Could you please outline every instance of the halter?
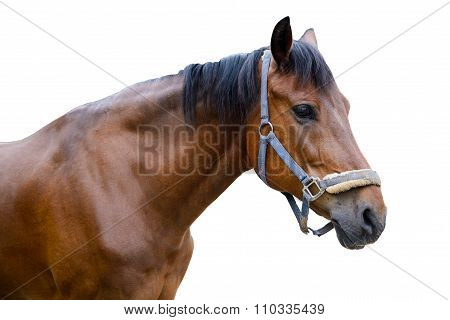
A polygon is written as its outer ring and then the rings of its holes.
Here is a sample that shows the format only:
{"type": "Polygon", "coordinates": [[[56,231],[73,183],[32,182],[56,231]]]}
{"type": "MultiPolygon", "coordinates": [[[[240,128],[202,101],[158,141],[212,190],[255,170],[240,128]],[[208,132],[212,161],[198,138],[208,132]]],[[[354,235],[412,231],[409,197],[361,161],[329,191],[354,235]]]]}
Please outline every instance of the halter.
{"type": "Polygon", "coordinates": [[[266,164],[267,148],[270,144],[274,150],[287,166],[301,182],[303,186],[302,210],[300,210],[292,194],[285,192],[281,192],[287,199],[292,210],[296,217],[302,232],[307,234],[309,229],[315,235],[320,237],[334,228],[333,222],[329,222],[323,227],[317,230],[313,230],[307,226],[307,222],[310,202],[314,201],[326,192],[334,194],[344,192],[357,187],[361,187],[371,185],[380,185],[381,181],[377,173],[370,169],[354,170],[341,173],[330,174],[321,179],[307,174],[290,155],[281,143],[275,134],[273,126],[269,119],[268,90],[268,75],[271,58],[271,54],[270,50],[265,50],[263,57],[261,79],[261,121],[259,129],[260,138],[258,156],[258,169],[257,173],[261,180],[268,185],[266,175],[266,164]],[[262,131],[264,127],[269,127],[270,131],[266,136],[262,131]]]}

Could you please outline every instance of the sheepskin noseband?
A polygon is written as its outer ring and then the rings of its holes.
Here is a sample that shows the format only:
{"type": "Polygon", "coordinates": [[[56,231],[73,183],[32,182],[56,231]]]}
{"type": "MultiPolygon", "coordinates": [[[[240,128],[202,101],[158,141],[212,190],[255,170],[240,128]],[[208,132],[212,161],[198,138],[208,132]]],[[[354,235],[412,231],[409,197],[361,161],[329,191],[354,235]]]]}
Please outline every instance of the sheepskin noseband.
{"type": "Polygon", "coordinates": [[[381,180],[376,172],[372,170],[368,169],[362,169],[360,170],[356,170],[348,171],[340,173],[334,173],[326,175],[322,180],[329,185],[325,190],[331,194],[336,194],[344,192],[354,188],[367,186],[370,185],[374,185],[381,186],[381,180]]]}

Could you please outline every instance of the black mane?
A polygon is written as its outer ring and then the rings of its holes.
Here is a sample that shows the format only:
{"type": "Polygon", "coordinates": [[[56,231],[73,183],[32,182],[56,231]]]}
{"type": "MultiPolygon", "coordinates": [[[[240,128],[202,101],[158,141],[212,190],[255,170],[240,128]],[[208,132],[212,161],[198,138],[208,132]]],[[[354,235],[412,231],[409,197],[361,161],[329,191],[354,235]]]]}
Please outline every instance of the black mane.
{"type": "MultiPolygon", "coordinates": [[[[234,55],[224,58],[217,62],[210,62],[203,64],[191,64],[182,71],[184,77],[183,108],[185,119],[188,123],[196,123],[196,108],[198,101],[202,102],[206,113],[216,115],[221,123],[227,123],[240,124],[244,123],[251,109],[259,100],[259,87],[260,83],[259,74],[257,69],[258,63],[263,53],[266,48],[261,48],[250,53],[234,55]]],[[[306,84],[310,83],[320,90],[335,82],[333,76],[322,56],[317,49],[307,43],[300,41],[294,41],[290,56],[289,66],[284,71],[296,75],[301,83],[306,84]]]]}

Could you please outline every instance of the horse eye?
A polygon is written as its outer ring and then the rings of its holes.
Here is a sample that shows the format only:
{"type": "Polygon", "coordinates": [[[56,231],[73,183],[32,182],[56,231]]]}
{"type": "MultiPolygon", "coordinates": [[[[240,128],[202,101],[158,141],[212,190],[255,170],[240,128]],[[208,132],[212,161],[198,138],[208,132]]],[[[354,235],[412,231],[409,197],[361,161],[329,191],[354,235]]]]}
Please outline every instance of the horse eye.
{"type": "Polygon", "coordinates": [[[293,111],[298,118],[300,119],[304,119],[315,120],[316,118],[316,114],[314,109],[315,108],[310,105],[306,104],[303,104],[293,107],[293,111]]]}

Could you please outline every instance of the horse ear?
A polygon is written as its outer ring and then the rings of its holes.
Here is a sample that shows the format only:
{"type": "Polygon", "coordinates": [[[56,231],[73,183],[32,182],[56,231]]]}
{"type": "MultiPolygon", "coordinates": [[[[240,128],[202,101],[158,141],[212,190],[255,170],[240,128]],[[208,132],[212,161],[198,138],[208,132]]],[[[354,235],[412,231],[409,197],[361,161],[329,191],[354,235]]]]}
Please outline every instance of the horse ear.
{"type": "Polygon", "coordinates": [[[313,46],[317,49],[318,48],[316,36],[313,28],[307,29],[300,39],[300,41],[302,41],[308,43],[313,46]]]}
{"type": "Polygon", "coordinates": [[[271,51],[273,56],[279,67],[282,67],[288,63],[293,40],[292,36],[292,32],[290,24],[290,20],[289,15],[278,22],[274,28],[272,35],[271,42],[271,51]]]}

